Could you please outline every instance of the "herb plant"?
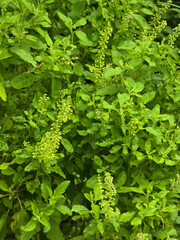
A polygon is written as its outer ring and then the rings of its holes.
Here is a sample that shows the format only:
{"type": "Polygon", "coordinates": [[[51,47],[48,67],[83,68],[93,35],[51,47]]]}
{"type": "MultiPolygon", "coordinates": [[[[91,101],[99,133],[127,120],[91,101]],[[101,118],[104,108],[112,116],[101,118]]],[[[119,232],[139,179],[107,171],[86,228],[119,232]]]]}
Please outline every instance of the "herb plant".
{"type": "Polygon", "coordinates": [[[180,10],[179,1],[131,0],[12,0],[2,0],[0,4],[0,114],[0,240],[8,239],[27,240],[45,239],[54,240],[98,240],[102,239],[137,240],[176,240],[180,238],[180,151],[180,112],[180,71],[179,44],[180,26],[179,22],[180,10]]]}

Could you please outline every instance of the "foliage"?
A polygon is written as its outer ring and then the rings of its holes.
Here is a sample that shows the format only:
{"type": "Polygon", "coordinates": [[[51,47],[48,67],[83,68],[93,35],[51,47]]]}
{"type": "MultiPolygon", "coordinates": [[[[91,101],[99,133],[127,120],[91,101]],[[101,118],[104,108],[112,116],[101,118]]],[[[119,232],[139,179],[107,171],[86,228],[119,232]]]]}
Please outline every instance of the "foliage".
{"type": "Polygon", "coordinates": [[[130,240],[139,239],[150,240],[157,239],[161,240],[180,239],[180,202],[180,156],[179,152],[180,136],[179,121],[180,93],[179,42],[180,28],[178,24],[179,8],[178,2],[148,0],[144,1],[136,0],[58,0],[3,0],[0,4],[0,47],[0,107],[1,111],[0,132],[0,240],[7,239],[27,240],[36,239],[60,240],[67,239],[80,240],[111,239],[130,240]]]}

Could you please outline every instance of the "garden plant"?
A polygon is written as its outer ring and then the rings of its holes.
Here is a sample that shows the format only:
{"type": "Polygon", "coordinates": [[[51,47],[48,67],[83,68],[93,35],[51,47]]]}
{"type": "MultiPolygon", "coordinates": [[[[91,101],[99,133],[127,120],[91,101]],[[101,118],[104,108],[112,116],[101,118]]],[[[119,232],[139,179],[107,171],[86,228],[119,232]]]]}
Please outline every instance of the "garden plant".
{"type": "Polygon", "coordinates": [[[157,240],[180,240],[180,63],[180,23],[180,1],[138,0],[0,0],[0,240],[101,240],[157,240]]]}

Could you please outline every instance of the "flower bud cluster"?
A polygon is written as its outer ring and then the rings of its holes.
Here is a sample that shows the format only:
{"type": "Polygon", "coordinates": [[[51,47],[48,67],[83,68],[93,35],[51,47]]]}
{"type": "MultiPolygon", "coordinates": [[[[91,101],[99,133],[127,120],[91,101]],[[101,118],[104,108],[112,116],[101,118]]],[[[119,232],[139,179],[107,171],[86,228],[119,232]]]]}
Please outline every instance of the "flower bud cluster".
{"type": "Polygon", "coordinates": [[[180,24],[178,24],[178,25],[174,30],[173,34],[172,34],[169,36],[168,45],[169,46],[172,48],[174,48],[174,43],[176,40],[180,35],[180,24]]]}
{"type": "Polygon", "coordinates": [[[180,175],[178,174],[177,173],[176,177],[177,178],[172,180],[171,178],[171,188],[173,191],[174,192],[180,192],[180,175]]]}
{"type": "Polygon", "coordinates": [[[137,235],[137,240],[149,240],[149,234],[139,233],[137,235]]]}
{"type": "MultiPolygon", "coordinates": [[[[92,73],[93,74],[95,83],[99,86],[103,86],[105,85],[105,81],[103,78],[105,68],[106,70],[105,63],[105,52],[107,48],[108,43],[112,33],[113,29],[111,25],[111,21],[109,20],[103,30],[100,30],[100,37],[98,51],[97,56],[95,61],[95,65],[90,68],[90,70],[92,73]]],[[[113,19],[112,17],[111,19],[113,19]]]]}
{"type": "Polygon", "coordinates": [[[62,138],[61,134],[61,130],[60,130],[63,123],[64,122],[66,122],[71,118],[72,110],[70,103],[70,97],[69,97],[66,99],[62,100],[60,110],[58,114],[57,120],[51,125],[51,127],[50,131],[46,132],[45,136],[44,136],[39,144],[38,143],[37,157],[40,162],[49,162],[54,159],[56,153],[59,147],[61,138],[62,138]]]}
{"type": "MultiPolygon", "coordinates": [[[[153,29],[152,35],[151,33],[149,36],[152,42],[157,36],[158,31],[159,33],[166,27],[167,23],[164,19],[162,22],[161,18],[162,20],[162,15],[167,12],[167,11],[170,7],[171,6],[166,3],[163,3],[161,8],[159,8],[157,13],[156,13],[152,19],[151,24],[151,25],[153,29]]],[[[170,3],[173,1],[169,0],[168,3],[170,3]]]]}
{"type": "Polygon", "coordinates": [[[119,213],[115,211],[113,207],[115,204],[115,197],[117,193],[117,192],[113,183],[113,178],[108,171],[107,173],[106,171],[104,179],[104,183],[103,184],[100,176],[98,176],[98,189],[101,196],[101,200],[100,204],[102,212],[107,220],[111,220],[119,217],[119,213]]]}

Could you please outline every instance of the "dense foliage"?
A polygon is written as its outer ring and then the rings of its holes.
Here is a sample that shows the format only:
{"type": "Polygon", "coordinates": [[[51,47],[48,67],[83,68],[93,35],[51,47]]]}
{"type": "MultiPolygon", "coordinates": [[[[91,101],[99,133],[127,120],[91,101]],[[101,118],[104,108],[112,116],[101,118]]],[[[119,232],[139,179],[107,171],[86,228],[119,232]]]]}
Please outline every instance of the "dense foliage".
{"type": "Polygon", "coordinates": [[[171,240],[180,239],[180,146],[180,66],[179,47],[180,23],[180,2],[147,0],[1,0],[0,8],[0,121],[0,239],[35,240],[39,239],[60,240],[66,239],[81,240],[111,239],[130,240],[171,240]]]}

